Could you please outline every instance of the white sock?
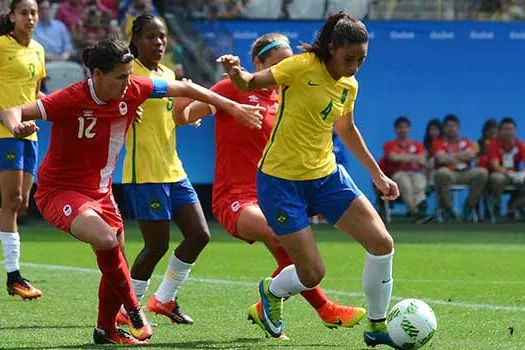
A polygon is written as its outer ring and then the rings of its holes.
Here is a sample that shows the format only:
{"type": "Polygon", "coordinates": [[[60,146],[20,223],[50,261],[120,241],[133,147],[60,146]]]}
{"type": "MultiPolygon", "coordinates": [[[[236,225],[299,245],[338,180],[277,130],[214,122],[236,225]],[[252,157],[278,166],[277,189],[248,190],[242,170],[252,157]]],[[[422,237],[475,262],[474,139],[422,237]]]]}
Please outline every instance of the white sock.
{"type": "Polygon", "coordinates": [[[272,280],[270,284],[269,289],[272,294],[277,297],[289,297],[297,294],[303,291],[312,289],[303,285],[298,276],[295,265],[288,265],[276,276],[272,280]]]}
{"type": "Polygon", "coordinates": [[[175,299],[179,289],[180,289],[187,279],[194,264],[186,263],[180,260],[173,254],[170,259],[167,270],[161,283],[155,295],[157,300],[162,303],[166,303],[175,299]]]}
{"type": "Polygon", "coordinates": [[[371,320],[376,320],[385,319],[392,294],[393,283],[392,270],[392,263],[394,252],[383,256],[375,256],[367,253],[363,276],[363,285],[368,308],[368,318],[371,320]]]}
{"type": "Polygon", "coordinates": [[[2,243],[6,271],[8,273],[20,270],[20,235],[16,232],[0,232],[0,239],[2,243]]]}
{"type": "Polygon", "coordinates": [[[144,296],[148,288],[150,283],[149,279],[145,281],[143,280],[131,279],[135,295],[141,304],[144,296]]]}

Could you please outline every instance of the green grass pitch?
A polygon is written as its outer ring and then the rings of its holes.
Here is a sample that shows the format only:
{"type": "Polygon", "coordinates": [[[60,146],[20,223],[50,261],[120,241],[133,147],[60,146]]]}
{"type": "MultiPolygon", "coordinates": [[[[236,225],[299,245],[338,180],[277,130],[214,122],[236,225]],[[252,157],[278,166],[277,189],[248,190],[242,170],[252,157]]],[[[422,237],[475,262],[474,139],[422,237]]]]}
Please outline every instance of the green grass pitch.
{"type": "MultiPolygon", "coordinates": [[[[433,340],[425,349],[466,350],[525,349],[525,225],[459,225],[393,226],[391,230],[396,240],[396,252],[394,270],[395,285],[394,290],[395,299],[411,297],[425,300],[434,308],[438,319],[438,329],[433,340]]],[[[324,327],[308,304],[298,296],[285,303],[285,329],[291,340],[285,341],[264,338],[262,331],[246,321],[246,308],[257,300],[256,283],[274,270],[274,262],[261,243],[251,246],[229,237],[216,225],[212,225],[213,240],[196,263],[189,281],[179,293],[181,307],[197,321],[194,326],[178,326],[151,314],[149,319],[158,325],[148,347],[178,349],[366,349],[362,340],[363,324],[352,330],[345,329],[329,330],[324,327]]],[[[94,256],[89,247],[41,223],[21,226],[23,274],[44,291],[44,297],[34,301],[24,301],[8,296],[5,291],[0,292],[0,349],[60,349],[93,348],[91,336],[96,319],[97,286],[99,275],[96,269],[94,256]]],[[[330,297],[346,304],[362,305],[364,301],[361,285],[364,252],[360,246],[332,228],[318,224],[314,229],[328,270],[322,285],[330,297]]],[[[127,226],[127,256],[133,260],[141,246],[141,238],[136,225],[130,222],[127,226]]],[[[157,267],[147,298],[156,290],[167,263],[166,257],[157,267]]],[[[180,236],[174,228],[172,243],[173,248],[180,236]]]]}

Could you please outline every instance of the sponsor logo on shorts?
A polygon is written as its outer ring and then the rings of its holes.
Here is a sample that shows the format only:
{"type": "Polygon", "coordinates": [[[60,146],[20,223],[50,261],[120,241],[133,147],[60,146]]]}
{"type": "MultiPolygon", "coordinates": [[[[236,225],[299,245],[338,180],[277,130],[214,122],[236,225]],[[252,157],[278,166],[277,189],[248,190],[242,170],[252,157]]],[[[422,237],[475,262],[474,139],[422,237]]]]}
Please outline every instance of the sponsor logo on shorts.
{"type": "Polygon", "coordinates": [[[9,162],[14,162],[16,159],[16,153],[13,151],[7,151],[6,154],[6,160],[9,162]]]}
{"type": "Polygon", "coordinates": [[[122,101],[121,103],[120,101],[119,108],[120,114],[123,116],[127,114],[128,110],[128,106],[127,106],[126,102],[122,101]]]}
{"type": "Polygon", "coordinates": [[[233,212],[237,212],[240,208],[241,206],[239,201],[235,201],[231,204],[231,208],[233,212]]]}
{"type": "Polygon", "coordinates": [[[157,211],[161,209],[161,202],[159,200],[155,199],[150,201],[150,207],[153,211],[157,211]]]}
{"type": "Polygon", "coordinates": [[[67,204],[63,207],[63,212],[65,216],[70,216],[72,213],[72,209],[71,205],[67,204]]]}
{"type": "Polygon", "coordinates": [[[286,214],[282,212],[279,212],[276,217],[277,222],[281,225],[286,225],[288,219],[286,214]]]}

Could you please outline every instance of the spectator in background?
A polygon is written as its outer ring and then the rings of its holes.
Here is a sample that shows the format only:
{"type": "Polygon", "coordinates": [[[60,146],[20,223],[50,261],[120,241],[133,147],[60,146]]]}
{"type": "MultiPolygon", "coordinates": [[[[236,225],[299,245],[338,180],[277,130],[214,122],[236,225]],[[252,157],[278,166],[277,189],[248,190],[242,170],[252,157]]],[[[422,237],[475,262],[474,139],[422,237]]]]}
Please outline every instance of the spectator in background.
{"type": "Polygon", "coordinates": [[[55,18],[65,24],[69,31],[71,32],[75,24],[80,21],[84,11],[83,5],[81,0],[67,0],[62,2],[59,6],[55,15],[55,18]]]}
{"type": "Polygon", "coordinates": [[[488,150],[492,142],[496,140],[498,136],[498,122],[494,119],[489,119],[483,124],[481,137],[477,140],[478,146],[478,159],[477,163],[479,167],[489,169],[489,163],[488,150]]]}
{"type": "Polygon", "coordinates": [[[5,13],[9,12],[9,4],[7,0],[0,0],[0,13],[5,13]]]}
{"type": "Polygon", "coordinates": [[[336,12],[343,11],[350,14],[355,18],[362,19],[366,17],[372,0],[326,0],[326,9],[324,17],[336,12]]]}
{"type": "Polygon", "coordinates": [[[477,153],[477,146],[469,139],[458,135],[460,125],[458,117],[454,115],[448,115],[444,118],[443,127],[443,138],[434,141],[432,147],[432,152],[435,157],[437,171],[435,175],[435,184],[440,208],[443,209],[443,219],[448,220],[455,219],[456,215],[452,207],[452,200],[450,191],[450,187],[455,184],[468,185],[470,188],[470,192],[464,204],[463,217],[466,221],[477,221],[477,215],[472,208],[476,208],[488,180],[488,173],[487,169],[481,168],[471,168],[471,164],[475,158],[477,153]]]}
{"type": "Polygon", "coordinates": [[[323,18],[326,12],[327,0],[287,0],[286,3],[286,10],[289,15],[289,19],[318,19],[323,18]]]}
{"type": "Polygon", "coordinates": [[[43,0],[39,6],[39,17],[40,19],[34,31],[34,38],[44,47],[46,55],[46,61],[50,62],[55,61],[67,61],[70,57],[72,53],[72,45],[69,33],[65,25],[61,21],[50,18],[50,2],[47,0],[43,0]]]}
{"type": "Polygon", "coordinates": [[[520,20],[525,17],[525,13],[523,7],[518,4],[516,0],[502,0],[500,8],[491,16],[491,20],[510,21],[520,20]]]}
{"type": "Polygon", "coordinates": [[[244,0],[243,13],[244,17],[255,19],[276,19],[283,16],[283,0],[267,0],[263,1],[257,0],[244,0]]]}
{"type": "Polygon", "coordinates": [[[435,160],[432,153],[432,145],[434,141],[442,137],[442,124],[440,120],[435,118],[428,122],[426,127],[425,132],[423,143],[425,148],[427,152],[427,158],[426,171],[427,181],[429,185],[434,185],[435,164],[435,160]]]}
{"type": "MultiPolygon", "coordinates": [[[[131,38],[133,21],[139,16],[144,15],[152,15],[157,17],[158,14],[153,5],[151,0],[133,0],[130,7],[125,16],[123,23],[123,31],[124,37],[128,40],[131,38]]],[[[168,28],[164,20],[160,18],[164,24],[166,28],[168,28]]]]}
{"type": "MultiPolygon", "coordinates": [[[[71,32],[72,40],[77,51],[80,53],[86,48],[109,36],[111,32],[110,25],[111,17],[109,13],[101,10],[95,1],[91,0],[86,3],[86,7],[79,21],[73,25],[71,32]]],[[[81,58],[76,57],[78,61],[82,61],[81,58]]]]}
{"type": "Polygon", "coordinates": [[[525,144],[516,137],[516,122],[511,118],[507,117],[502,119],[499,126],[499,138],[491,144],[488,153],[490,164],[490,168],[492,172],[490,176],[490,185],[494,199],[494,206],[493,211],[496,216],[500,215],[501,198],[506,186],[512,185],[517,186],[519,190],[519,194],[510,200],[508,210],[509,216],[513,217],[516,209],[521,208],[525,205],[525,170],[522,168],[525,163],[525,144]]]}
{"type": "Polygon", "coordinates": [[[168,60],[165,65],[172,68],[175,73],[177,79],[182,79],[185,74],[183,65],[184,51],[184,47],[180,44],[175,36],[170,36],[168,42],[167,50],[165,56],[168,60]]]}
{"type": "Polygon", "coordinates": [[[423,169],[427,161],[426,156],[426,151],[423,144],[412,140],[409,138],[411,123],[407,117],[402,116],[395,119],[394,126],[396,135],[396,139],[388,142],[384,145],[384,158],[385,166],[391,174],[392,179],[398,184],[401,198],[405,204],[409,215],[417,219],[421,219],[425,217],[427,208],[426,191],[427,182],[424,174],[423,169]]]}

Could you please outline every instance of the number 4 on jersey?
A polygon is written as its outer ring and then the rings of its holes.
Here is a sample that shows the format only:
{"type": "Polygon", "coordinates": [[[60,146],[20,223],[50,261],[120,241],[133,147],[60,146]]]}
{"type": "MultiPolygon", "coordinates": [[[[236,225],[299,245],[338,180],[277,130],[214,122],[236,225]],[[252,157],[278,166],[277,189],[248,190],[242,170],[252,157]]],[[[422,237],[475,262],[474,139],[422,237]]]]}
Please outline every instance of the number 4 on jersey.
{"type": "Polygon", "coordinates": [[[322,115],[322,119],[325,120],[326,120],[331,111],[333,106],[333,102],[331,98],[330,100],[326,107],[319,113],[322,115]]]}

